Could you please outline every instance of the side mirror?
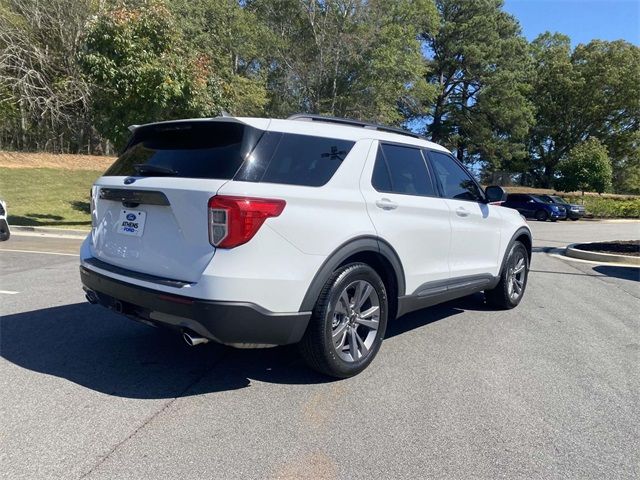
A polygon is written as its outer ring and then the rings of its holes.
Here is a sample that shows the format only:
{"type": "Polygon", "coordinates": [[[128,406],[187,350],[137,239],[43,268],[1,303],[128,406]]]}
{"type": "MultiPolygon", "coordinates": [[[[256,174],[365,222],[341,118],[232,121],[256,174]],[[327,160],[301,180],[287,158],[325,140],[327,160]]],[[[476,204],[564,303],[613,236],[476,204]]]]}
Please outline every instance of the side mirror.
{"type": "Polygon", "coordinates": [[[485,193],[488,203],[501,202],[506,201],[507,197],[507,193],[502,187],[498,186],[490,186],[485,189],[485,193]]]}

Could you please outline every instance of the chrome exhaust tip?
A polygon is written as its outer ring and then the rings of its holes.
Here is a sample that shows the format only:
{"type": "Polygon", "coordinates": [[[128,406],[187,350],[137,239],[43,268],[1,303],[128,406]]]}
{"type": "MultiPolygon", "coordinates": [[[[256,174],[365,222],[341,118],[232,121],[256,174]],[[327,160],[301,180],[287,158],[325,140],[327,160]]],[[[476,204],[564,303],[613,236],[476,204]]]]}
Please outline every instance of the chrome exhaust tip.
{"type": "Polygon", "coordinates": [[[209,343],[209,339],[198,335],[193,332],[183,331],[183,339],[189,346],[193,347],[197,345],[209,343]]]}
{"type": "Polygon", "coordinates": [[[90,290],[87,290],[85,294],[85,297],[88,302],[92,304],[96,304],[98,303],[98,299],[96,293],[90,290]]]}

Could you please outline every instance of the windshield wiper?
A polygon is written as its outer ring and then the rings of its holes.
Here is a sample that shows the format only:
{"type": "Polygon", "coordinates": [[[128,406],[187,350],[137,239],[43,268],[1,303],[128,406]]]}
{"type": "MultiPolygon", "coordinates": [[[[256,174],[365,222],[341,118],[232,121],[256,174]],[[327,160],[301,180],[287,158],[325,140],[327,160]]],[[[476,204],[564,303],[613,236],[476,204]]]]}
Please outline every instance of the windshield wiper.
{"type": "Polygon", "coordinates": [[[133,166],[135,170],[139,175],[146,176],[170,176],[177,175],[178,172],[170,168],[155,165],[147,164],[134,164],[133,166]]]}

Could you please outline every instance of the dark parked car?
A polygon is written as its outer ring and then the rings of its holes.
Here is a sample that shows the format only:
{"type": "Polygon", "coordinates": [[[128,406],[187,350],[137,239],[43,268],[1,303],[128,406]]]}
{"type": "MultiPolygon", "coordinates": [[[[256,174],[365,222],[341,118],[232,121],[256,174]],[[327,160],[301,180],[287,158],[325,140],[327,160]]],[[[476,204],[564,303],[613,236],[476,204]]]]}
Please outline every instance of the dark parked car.
{"type": "Polygon", "coordinates": [[[581,219],[585,214],[585,208],[583,205],[575,204],[571,204],[561,197],[556,195],[539,195],[542,199],[565,208],[567,213],[567,218],[575,221],[581,219]]]}
{"type": "Polygon", "coordinates": [[[501,205],[506,207],[518,210],[520,214],[528,218],[535,218],[540,221],[544,221],[548,220],[555,221],[559,219],[565,219],[567,215],[566,209],[563,206],[557,205],[544,199],[537,195],[529,194],[509,194],[506,201],[501,205]]]}

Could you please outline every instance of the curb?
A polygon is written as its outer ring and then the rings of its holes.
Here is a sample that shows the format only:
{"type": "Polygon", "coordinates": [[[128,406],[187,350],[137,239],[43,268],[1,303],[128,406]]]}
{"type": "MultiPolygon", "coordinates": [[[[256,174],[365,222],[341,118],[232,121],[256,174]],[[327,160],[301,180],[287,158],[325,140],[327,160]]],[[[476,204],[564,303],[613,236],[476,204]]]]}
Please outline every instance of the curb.
{"type": "Polygon", "coordinates": [[[90,230],[81,230],[65,229],[49,227],[26,226],[10,225],[12,233],[26,233],[46,236],[47,235],[54,235],[59,237],[78,238],[84,239],[90,232],[90,230]]]}
{"type": "Polygon", "coordinates": [[[634,218],[599,218],[583,217],[579,219],[579,221],[594,222],[620,223],[635,223],[640,222],[640,219],[634,218]]]}
{"type": "Polygon", "coordinates": [[[640,266],[640,257],[623,255],[611,254],[586,251],[575,248],[576,245],[580,245],[585,243],[575,243],[567,246],[565,250],[566,256],[579,259],[607,263],[612,263],[637,265],[640,266]]]}

